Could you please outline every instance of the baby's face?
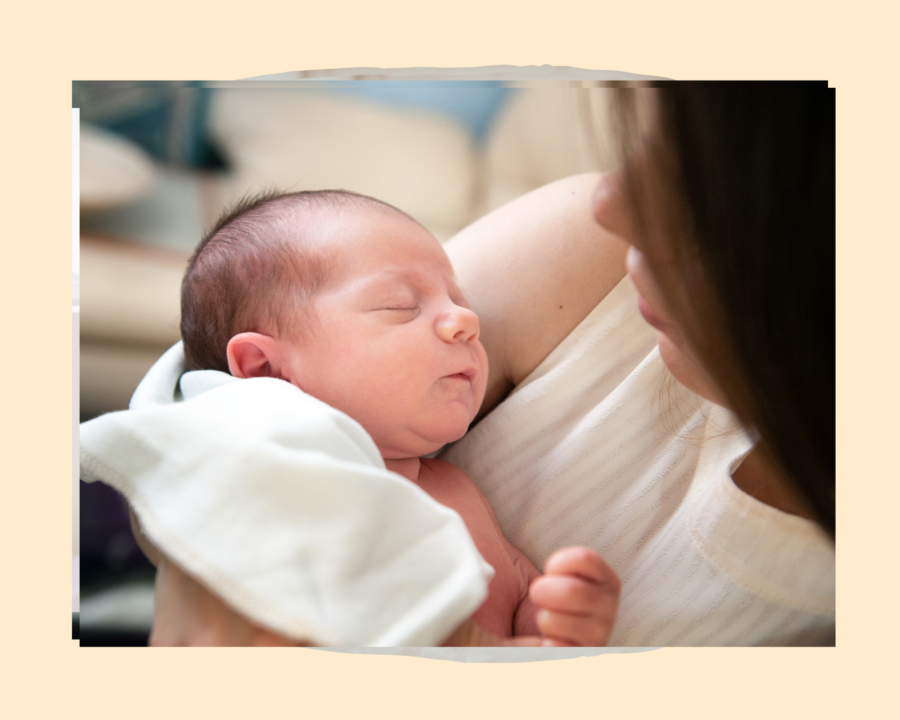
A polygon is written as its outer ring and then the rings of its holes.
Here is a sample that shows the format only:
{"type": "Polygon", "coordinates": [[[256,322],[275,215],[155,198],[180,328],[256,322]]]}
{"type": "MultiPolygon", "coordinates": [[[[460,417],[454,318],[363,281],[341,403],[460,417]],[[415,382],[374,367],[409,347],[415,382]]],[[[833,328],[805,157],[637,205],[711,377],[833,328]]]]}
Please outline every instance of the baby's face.
{"type": "Polygon", "coordinates": [[[479,339],[479,322],[456,283],[450,262],[438,242],[424,229],[397,213],[370,211],[324,218],[316,230],[320,240],[339,251],[344,267],[313,300],[313,324],[303,338],[289,339],[289,377],[305,392],[348,414],[368,430],[385,460],[421,456],[463,436],[483,400],[487,379],[487,357],[479,339]]]}

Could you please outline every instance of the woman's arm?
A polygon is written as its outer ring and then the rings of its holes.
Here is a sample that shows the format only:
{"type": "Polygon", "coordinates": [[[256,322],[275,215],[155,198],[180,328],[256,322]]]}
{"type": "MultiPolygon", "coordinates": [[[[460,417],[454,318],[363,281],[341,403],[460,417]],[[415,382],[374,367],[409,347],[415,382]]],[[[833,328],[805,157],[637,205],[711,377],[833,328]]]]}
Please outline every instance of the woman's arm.
{"type": "Polygon", "coordinates": [[[481,321],[482,339],[490,361],[489,382],[481,414],[488,412],[517,384],[526,378],[542,361],[624,277],[628,245],[599,226],[593,219],[591,197],[600,175],[586,174],[559,180],[512,201],[465,228],[445,244],[462,290],[481,321]]]}
{"type": "Polygon", "coordinates": [[[159,555],[157,565],[155,611],[154,624],[148,643],[153,646],[310,646],[309,642],[299,642],[279,635],[256,624],[230,607],[220,598],[164,556],[159,555]]]}

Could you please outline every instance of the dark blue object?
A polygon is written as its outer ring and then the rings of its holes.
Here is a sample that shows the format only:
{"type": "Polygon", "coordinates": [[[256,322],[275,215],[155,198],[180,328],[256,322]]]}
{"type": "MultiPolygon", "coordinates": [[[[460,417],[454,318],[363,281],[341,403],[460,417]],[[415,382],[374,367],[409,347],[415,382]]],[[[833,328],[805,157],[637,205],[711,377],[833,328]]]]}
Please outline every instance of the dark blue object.
{"type": "Polygon", "coordinates": [[[73,107],[79,108],[81,121],[91,123],[129,139],[138,145],[154,158],[166,164],[196,168],[218,168],[223,166],[219,153],[206,135],[211,91],[198,82],[131,82],[75,81],[73,85],[73,107]]]}
{"type": "Polygon", "coordinates": [[[106,584],[111,581],[135,575],[152,573],[154,569],[136,543],[131,530],[127,503],[121,495],[110,487],[98,482],[92,483],[79,482],[80,499],[80,579],[82,588],[106,584]]]}

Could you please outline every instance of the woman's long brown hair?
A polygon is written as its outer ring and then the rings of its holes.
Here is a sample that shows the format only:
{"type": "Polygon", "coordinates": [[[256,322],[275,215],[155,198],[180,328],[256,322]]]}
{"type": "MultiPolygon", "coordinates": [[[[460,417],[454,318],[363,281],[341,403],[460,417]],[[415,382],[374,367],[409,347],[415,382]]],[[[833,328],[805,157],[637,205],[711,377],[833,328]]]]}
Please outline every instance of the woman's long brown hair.
{"type": "Polygon", "coordinates": [[[741,421],[759,437],[759,448],[831,537],[835,537],[835,95],[825,82],[660,82],[651,89],[621,90],[616,100],[621,137],[630,154],[624,166],[626,192],[643,249],[689,342],[741,421]],[[639,117],[649,95],[650,118],[639,117]]]}

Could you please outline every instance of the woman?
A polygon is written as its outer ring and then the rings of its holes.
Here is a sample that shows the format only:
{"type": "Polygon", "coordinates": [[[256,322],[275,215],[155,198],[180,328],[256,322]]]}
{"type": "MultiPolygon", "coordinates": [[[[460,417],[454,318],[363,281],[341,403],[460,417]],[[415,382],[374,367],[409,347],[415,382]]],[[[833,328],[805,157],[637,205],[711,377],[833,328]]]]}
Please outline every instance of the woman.
{"type": "MultiPolygon", "coordinates": [[[[653,90],[625,91],[617,102],[626,161],[617,173],[563,180],[521,198],[467,228],[446,245],[462,287],[482,321],[482,336],[492,369],[481,422],[447,454],[485,491],[509,537],[538,565],[560,544],[589,544],[602,553],[624,581],[621,609],[611,645],[831,644],[834,632],[834,96],[824,83],[665,83],[653,90]]],[[[159,644],[269,644],[283,640],[242,620],[164,559],[160,566],[157,622],[152,641],[159,644]]],[[[485,642],[469,628],[454,641],[485,642]]],[[[566,638],[564,616],[549,635],[566,638]]]]}

